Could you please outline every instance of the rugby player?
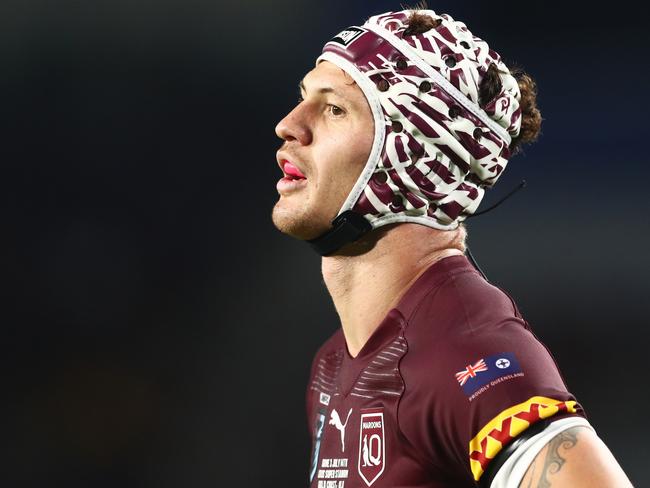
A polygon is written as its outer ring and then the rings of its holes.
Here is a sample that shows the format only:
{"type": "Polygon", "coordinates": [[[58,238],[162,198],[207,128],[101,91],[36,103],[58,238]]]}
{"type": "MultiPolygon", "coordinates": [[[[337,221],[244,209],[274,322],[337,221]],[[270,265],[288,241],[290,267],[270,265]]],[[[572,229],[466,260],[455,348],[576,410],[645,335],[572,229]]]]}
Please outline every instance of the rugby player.
{"type": "Polygon", "coordinates": [[[475,213],[486,189],[491,188],[520,146],[537,138],[541,121],[534,80],[523,72],[511,72],[496,52],[453,17],[423,8],[375,15],[362,25],[347,28],[325,44],[314,68],[300,81],[300,102],[275,128],[283,143],[276,157],[284,177],[276,184],[280,197],[271,215],[278,230],[309,243],[322,257],[322,273],[342,324],[314,358],[307,394],[307,414],[313,442],[309,476],[311,488],[405,487],[627,487],[631,484],[605,444],[597,436],[582,407],[568,389],[550,353],[538,339],[508,293],[490,283],[467,253],[465,219],[475,213]]]}

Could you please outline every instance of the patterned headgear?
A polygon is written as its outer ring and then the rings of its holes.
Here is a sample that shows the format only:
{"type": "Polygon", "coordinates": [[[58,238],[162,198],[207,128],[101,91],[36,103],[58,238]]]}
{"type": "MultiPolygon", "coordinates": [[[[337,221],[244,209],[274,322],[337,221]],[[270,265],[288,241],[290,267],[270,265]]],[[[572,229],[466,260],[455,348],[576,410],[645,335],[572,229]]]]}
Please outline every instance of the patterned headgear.
{"type": "Polygon", "coordinates": [[[443,230],[454,229],[479,206],[486,188],[492,187],[507,164],[512,138],[518,136],[521,124],[520,93],[518,84],[498,55],[482,40],[471,33],[463,23],[430,10],[417,11],[436,20],[440,25],[420,34],[409,33],[407,22],[413,11],[405,10],[373,16],[361,27],[349,27],[327,42],[316,62],[329,61],[347,72],[362,90],[370,106],[374,120],[374,140],[368,161],[340,211],[332,231],[310,242],[322,254],[328,254],[371,229],[398,222],[412,222],[443,230]],[[492,63],[497,66],[502,90],[482,109],[479,105],[479,85],[492,63]]]}

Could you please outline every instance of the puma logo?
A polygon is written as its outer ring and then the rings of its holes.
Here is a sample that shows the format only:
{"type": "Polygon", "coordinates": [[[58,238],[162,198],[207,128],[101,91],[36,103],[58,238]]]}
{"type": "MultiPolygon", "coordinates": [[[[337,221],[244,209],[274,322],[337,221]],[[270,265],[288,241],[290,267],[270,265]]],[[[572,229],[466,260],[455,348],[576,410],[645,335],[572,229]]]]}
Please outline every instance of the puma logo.
{"type": "Polygon", "coordinates": [[[352,407],[348,412],[345,423],[342,423],[339,415],[335,408],[332,410],[331,415],[329,422],[330,425],[333,425],[340,431],[342,448],[342,452],[344,452],[344,447],[345,429],[352,411],[352,407]]]}

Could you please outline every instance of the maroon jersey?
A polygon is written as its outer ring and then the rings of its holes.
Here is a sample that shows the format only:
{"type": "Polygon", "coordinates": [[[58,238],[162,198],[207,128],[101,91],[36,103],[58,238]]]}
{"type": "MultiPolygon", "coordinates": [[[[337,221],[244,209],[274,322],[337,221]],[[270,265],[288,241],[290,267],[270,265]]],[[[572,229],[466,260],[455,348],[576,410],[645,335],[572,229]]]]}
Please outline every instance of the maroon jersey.
{"type": "Polygon", "coordinates": [[[463,255],[442,258],[425,271],[384,319],[355,358],[349,355],[340,329],[320,348],[314,360],[307,395],[307,413],[312,436],[312,458],[309,476],[312,488],[356,488],[370,486],[381,488],[473,487],[496,455],[515,437],[540,420],[584,413],[568,391],[555,363],[545,346],[536,338],[509,295],[486,281],[463,255]]]}

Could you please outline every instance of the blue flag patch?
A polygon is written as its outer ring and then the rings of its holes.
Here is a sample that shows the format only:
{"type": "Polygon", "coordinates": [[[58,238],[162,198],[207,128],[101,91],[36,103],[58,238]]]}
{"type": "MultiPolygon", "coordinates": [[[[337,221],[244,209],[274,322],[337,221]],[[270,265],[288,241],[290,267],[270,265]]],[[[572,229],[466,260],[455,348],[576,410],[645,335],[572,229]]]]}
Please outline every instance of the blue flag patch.
{"type": "Polygon", "coordinates": [[[510,352],[502,352],[479,360],[472,364],[468,364],[465,369],[456,373],[455,376],[467,397],[473,394],[482,387],[490,383],[510,375],[522,376],[523,374],[514,353],[510,352]]]}

